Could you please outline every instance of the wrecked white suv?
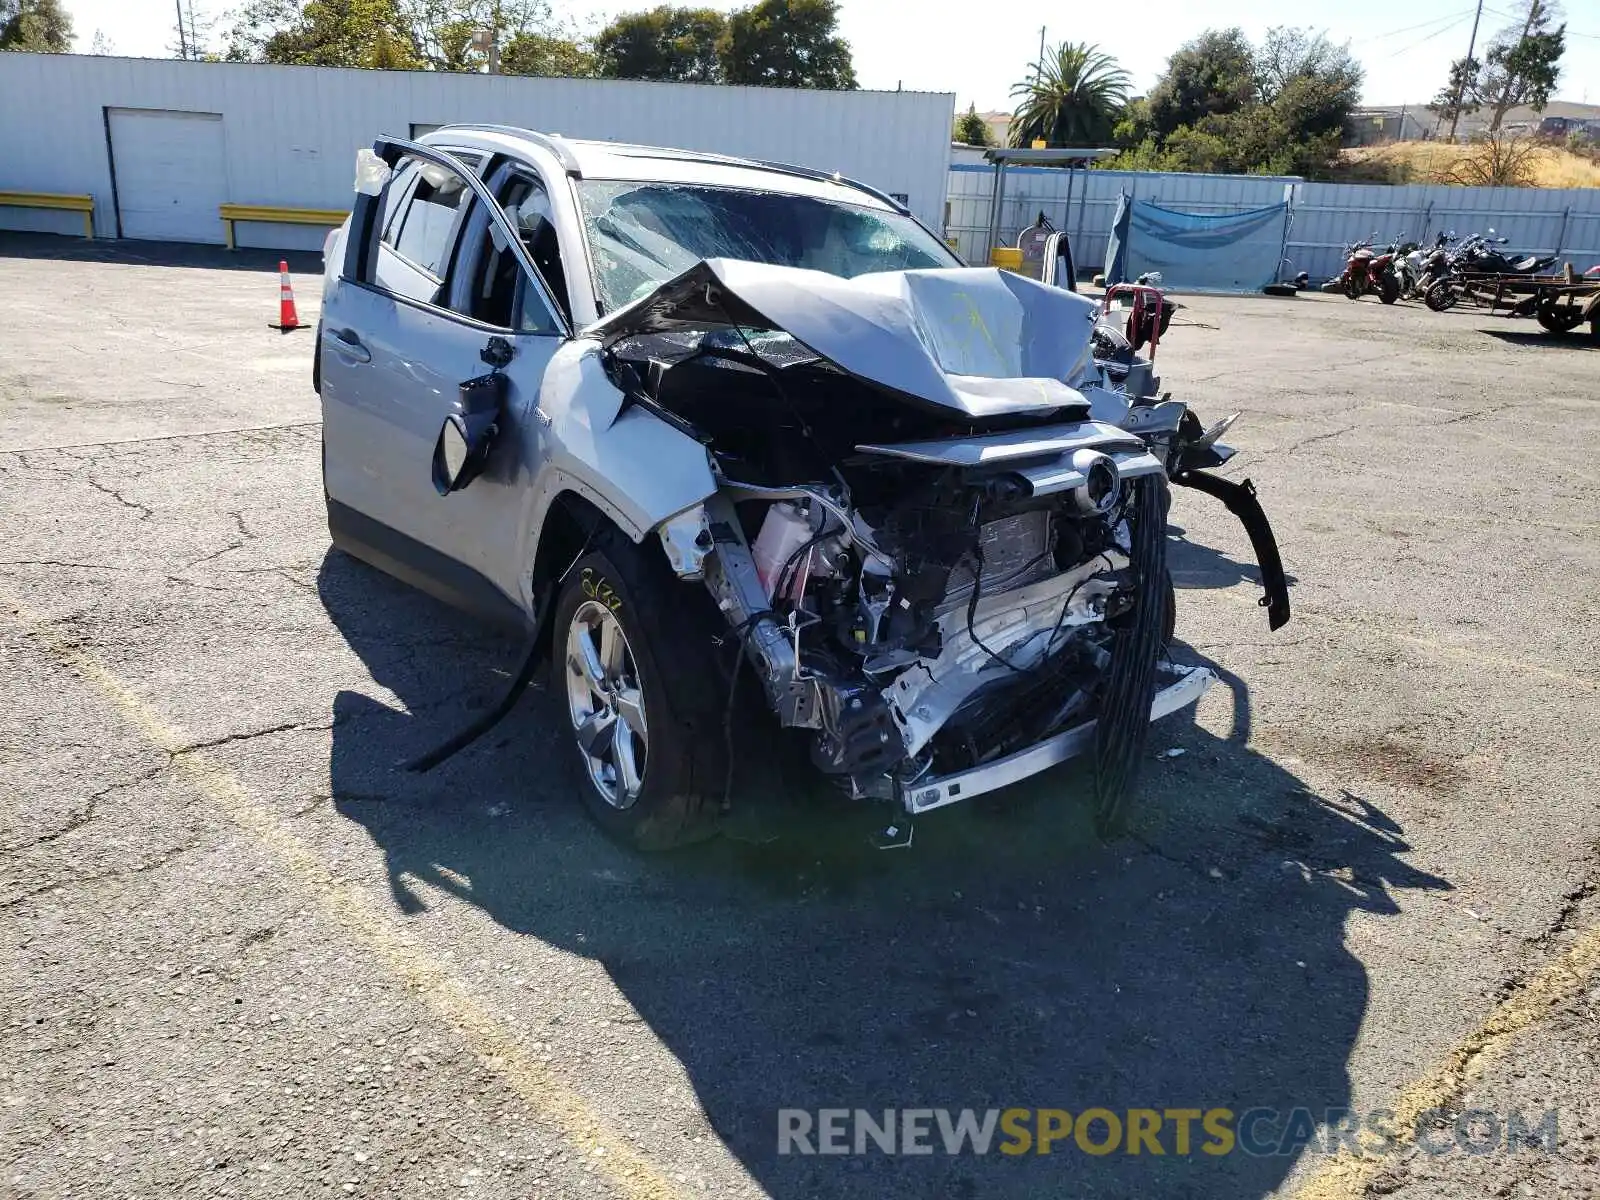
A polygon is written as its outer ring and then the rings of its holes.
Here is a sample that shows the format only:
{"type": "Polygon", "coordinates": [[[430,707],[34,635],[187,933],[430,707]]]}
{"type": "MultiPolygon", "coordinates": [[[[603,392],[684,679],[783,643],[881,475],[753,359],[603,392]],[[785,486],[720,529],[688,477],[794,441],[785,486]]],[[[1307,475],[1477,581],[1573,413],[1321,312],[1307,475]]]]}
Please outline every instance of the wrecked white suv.
{"type": "Polygon", "coordinates": [[[861,802],[888,805],[886,825],[1004,786],[1081,754],[1092,763],[1100,828],[1120,825],[1150,720],[1198,699],[1213,676],[1168,662],[1174,603],[1164,555],[1169,480],[1213,493],[1243,519],[1261,561],[1272,628],[1289,619],[1284,580],[1270,530],[1250,487],[1201,472],[1232,454],[1178,402],[1157,400],[1150,368],[1097,324],[1097,306],[1069,289],[986,268],[968,268],[900,204],[862,185],[802,169],[671,150],[573,141],[497,126],[454,126],[413,142],[382,138],[358,162],[357,201],[347,225],[329,238],[316,372],[324,416],[324,476],[334,544],[455,604],[526,629],[532,649],[521,683],[548,650],[553,693],[567,712],[586,805],[609,832],[642,847],[668,847],[706,832],[729,800],[734,714],[760,695],[778,725],[802,732],[816,768],[861,802]]]}

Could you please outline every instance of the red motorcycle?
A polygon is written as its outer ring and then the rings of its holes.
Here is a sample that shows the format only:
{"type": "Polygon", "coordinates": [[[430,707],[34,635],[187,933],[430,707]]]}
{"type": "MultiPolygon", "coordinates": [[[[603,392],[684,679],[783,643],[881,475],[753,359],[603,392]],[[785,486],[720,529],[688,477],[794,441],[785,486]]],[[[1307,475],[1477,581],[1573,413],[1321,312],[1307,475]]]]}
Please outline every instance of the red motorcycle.
{"type": "Polygon", "coordinates": [[[1364,295],[1375,292],[1385,305],[1393,304],[1400,298],[1401,286],[1392,266],[1399,246],[1393,243],[1380,254],[1373,249],[1375,234],[1365,240],[1347,247],[1347,260],[1339,281],[1340,289],[1349,299],[1358,300],[1364,295]]]}

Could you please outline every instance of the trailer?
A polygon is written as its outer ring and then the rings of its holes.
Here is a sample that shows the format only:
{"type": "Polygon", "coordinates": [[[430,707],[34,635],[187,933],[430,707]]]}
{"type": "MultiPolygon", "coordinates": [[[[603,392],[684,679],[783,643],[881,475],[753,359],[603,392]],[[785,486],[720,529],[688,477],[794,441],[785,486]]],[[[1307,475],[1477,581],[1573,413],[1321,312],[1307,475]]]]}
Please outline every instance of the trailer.
{"type": "Polygon", "coordinates": [[[1545,331],[1559,335],[1572,332],[1587,321],[1593,336],[1600,339],[1600,278],[1592,274],[1581,277],[1574,276],[1570,264],[1564,274],[1552,276],[1522,276],[1467,273],[1453,281],[1463,297],[1478,305],[1487,306],[1491,313],[1511,317],[1534,317],[1545,331]]]}

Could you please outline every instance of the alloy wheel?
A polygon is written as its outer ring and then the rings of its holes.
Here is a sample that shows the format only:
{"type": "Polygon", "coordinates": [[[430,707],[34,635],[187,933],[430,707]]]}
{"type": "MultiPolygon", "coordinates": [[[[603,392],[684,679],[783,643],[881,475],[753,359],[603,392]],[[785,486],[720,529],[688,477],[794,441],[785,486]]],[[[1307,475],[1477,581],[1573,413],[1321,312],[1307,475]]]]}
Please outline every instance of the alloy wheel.
{"type": "Polygon", "coordinates": [[[643,694],[634,657],[618,618],[603,602],[588,599],[574,611],[566,637],[567,691],[570,715],[578,745],[593,784],[606,802],[619,809],[630,808],[638,799],[647,764],[648,734],[643,694]]]}

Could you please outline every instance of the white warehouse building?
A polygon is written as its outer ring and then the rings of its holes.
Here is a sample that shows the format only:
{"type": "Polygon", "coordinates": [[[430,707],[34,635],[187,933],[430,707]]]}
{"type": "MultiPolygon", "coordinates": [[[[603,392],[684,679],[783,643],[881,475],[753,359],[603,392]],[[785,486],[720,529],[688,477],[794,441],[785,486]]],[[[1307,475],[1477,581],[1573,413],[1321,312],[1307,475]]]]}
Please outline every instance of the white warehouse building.
{"type": "MultiPolygon", "coordinates": [[[[381,134],[413,136],[452,122],[502,123],[570,136],[670,146],[786,162],[848,176],[898,197],[935,230],[943,225],[954,96],[946,93],[801,90],[693,84],[364,70],[0,52],[0,190],[93,196],[95,236],[224,243],[223,204],[314,209],[349,209],[355,152],[381,134]]],[[[324,231],[297,225],[240,223],[235,230],[239,246],[317,248],[324,231]]],[[[82,213],[0,206],[0,228],[82,234],[82,213]]]]}

